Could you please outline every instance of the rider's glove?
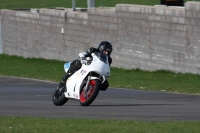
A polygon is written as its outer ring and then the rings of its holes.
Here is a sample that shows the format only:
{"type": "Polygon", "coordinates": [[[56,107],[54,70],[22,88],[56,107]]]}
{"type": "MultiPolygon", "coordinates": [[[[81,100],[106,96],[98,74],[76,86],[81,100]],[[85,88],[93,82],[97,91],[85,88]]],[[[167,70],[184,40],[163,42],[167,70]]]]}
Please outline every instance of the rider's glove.
{"type": "Polygon", "coordinates": [[[87,60],[83,57],[81,58],[80,59],[81,63],[86,65],[87,64],[87,60]]]}
{"type": "Polygon", "coordinates": [[[79,58],[82,59],[80,58],[85,58],[86,54],[85,52],[81,52],[83,53],[79,53],[79,58]]]}
{"type": "Polygon", "coordinates": [[[87,63],[88,62],[84,59],[81,59],[81,63],[86,65],[87,63]]]}
{"type": "Polygon", "coordinates": [[[86,55],[85,52],[83,52],[79,54],[79,57],[82,64],[87,64],[87,62],[85,56],[86,55]]]}

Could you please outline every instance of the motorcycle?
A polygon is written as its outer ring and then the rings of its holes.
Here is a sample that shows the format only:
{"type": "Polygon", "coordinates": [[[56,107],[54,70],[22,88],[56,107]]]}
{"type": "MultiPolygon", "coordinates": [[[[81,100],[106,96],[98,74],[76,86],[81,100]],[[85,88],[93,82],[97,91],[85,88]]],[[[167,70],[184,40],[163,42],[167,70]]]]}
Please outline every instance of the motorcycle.
{"type": "MultiPolygon", "coordinates": [[[[53,103],[57,106],[61,106],[65,104],[69,99],[75,99],[79,100],[80,104],[83,106],[88,106],[94,101],[98,94],[101,89],[102,85],[110,75],[110,68],[107,55],[104,54],[100,52],[93,52],[95,53],[91,53],[92,57],[87,57],[86,59],[86,63],[82,65],[80,69],[78,70],[68,78],[65,85],[61,85],[57,88],[53,94],[53,98],[52,99],[53,103]]],[[[67,72],[70,66],[70,62],[64,64],[65,73],[66,72],[67,72]]]]}

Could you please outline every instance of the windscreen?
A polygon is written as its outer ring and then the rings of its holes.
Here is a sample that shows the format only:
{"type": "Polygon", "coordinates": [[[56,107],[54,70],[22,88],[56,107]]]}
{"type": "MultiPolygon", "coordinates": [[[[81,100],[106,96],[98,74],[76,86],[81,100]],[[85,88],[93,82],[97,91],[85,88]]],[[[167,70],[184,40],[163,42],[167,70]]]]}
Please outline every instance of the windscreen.
{"type": "Polygon", "coordinates": [[[107,64],[108,64],[108,56],[100,52],[94,52],[95,55],[103,62],[107,64]]]}

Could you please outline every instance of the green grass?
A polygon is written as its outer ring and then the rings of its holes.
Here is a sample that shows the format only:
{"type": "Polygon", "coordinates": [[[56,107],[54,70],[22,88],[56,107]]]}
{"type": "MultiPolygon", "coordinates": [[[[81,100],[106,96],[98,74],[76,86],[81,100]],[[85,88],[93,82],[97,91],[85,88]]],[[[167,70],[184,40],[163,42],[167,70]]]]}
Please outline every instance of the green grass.
{"type": "Polygon", "coordinates": [[[145,90],[149,90],[162,91],[170,92],[189,93],[200,93],[200,75],[191,74],[187,73],[188,74],[177,73],[161,70],[162,71],[151,72],[139,70],[126,70],[122,69],[112,68],[111,71],[111,77],[109,80],[111,84],[111,86],[125,88],[132,88],[145,90]]]}
{"type": "Polygon", "coordinates": [[[131,121],[115,120],[105,120],[83,119],[52,119],[42,118],[24,117],[26,118],[20,117],[0,117],[0,132],[3,133],[199,133],[200,129],[200,123],[199,121],[193,122],[183,122],[185,121],[179,122],[143,122],[131,121]]]}
{"type": "MultiPolygon", "coordinates": [[[[167,71],[159,71],[153,72],[143,71],[138,69],[134,70],[128,70],[116,68],[111,68],[111,76],[109,79],[110,87],[125,88],[135,89],[150,90],[160,91],[173,92],[185,93],[198,94],[200,93],[200,75],[190,74],[175,73],[167,71]]],[[[26,58],[15,56],[11,56],[4,54],[0,54],[0,75],[15,76],[22,77],[26,77],[46,80],[59,82],[64,74],[63,64],[66,62],[61,61],[30,58],[26,58]]]]}
{"type": "MultiPolygon", "coordinates": [[[[72,0],[36,0],[32,1],[22,0],[0,0],[0,9],[11,9],[28,8],[45,8],[58,7],[62,7],[71,8],[72,6],[72,0]]],[[[95,0],[95,3],[96,7],[102,6],[107,7],[113,7],[117,4],[132,4],[149,5],[155,5],[160,3],[160,0],[95,0]]],[[[77,6],[78,7],[87,7],[87,0],[76,0],[77,6]]],[[[200,0],[194,0],[196,1],[200,1],[200,0]]],[[[185,2],[187,1],[189,0],[185,0],[185,2]]]]}
{"type": "Polygon", "coordinates": [[[59,81],[64,74],[64,70],[63,65],[64,62],[53,60],[38,59],[34,58],[30,59],[31,58],[26,59],[21,57],[15,56],[11,56],[3,54],[0,54],[0,75],[16,76],[21,77],[28,77],[32,78],[41,79],[52,81],[59,81]]]}

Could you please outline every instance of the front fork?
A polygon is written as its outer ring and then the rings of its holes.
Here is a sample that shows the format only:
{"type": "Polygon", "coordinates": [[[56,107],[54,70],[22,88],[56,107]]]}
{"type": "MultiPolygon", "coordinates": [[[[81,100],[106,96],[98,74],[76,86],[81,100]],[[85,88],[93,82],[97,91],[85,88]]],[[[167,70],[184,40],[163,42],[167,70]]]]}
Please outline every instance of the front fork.
{"type": "Polygon", "coordinates": [[[89,74],[87,81],[86,86],[83,88],[86,93],[88,91],[88,87],[91,77],[89,74]]]}

